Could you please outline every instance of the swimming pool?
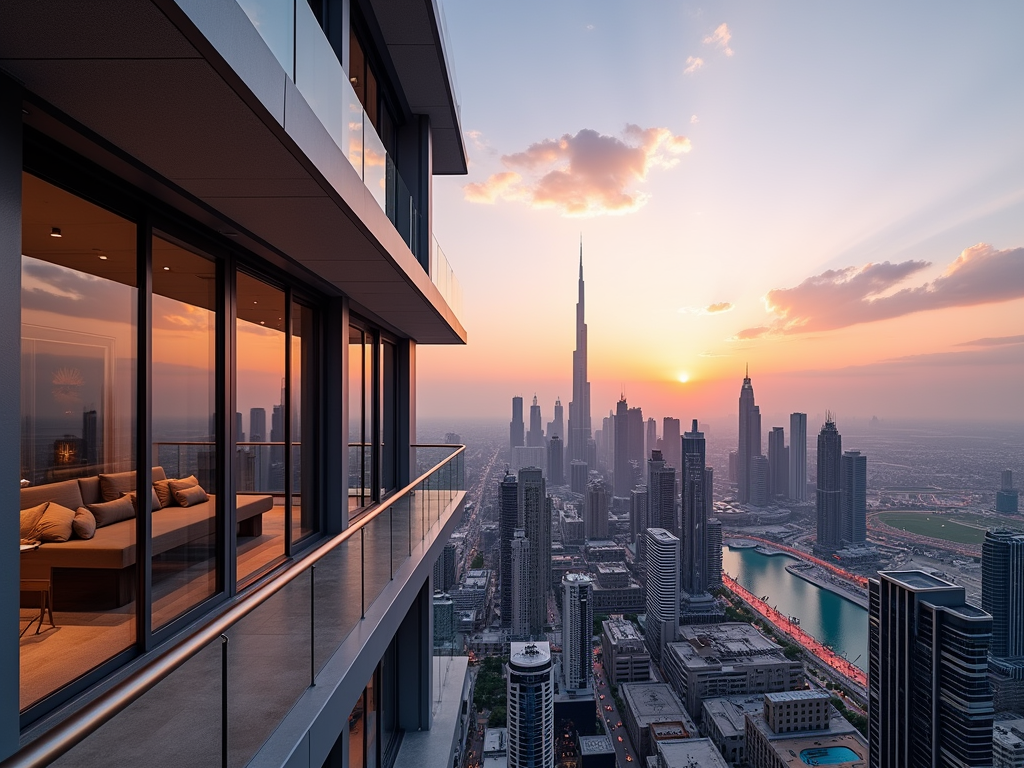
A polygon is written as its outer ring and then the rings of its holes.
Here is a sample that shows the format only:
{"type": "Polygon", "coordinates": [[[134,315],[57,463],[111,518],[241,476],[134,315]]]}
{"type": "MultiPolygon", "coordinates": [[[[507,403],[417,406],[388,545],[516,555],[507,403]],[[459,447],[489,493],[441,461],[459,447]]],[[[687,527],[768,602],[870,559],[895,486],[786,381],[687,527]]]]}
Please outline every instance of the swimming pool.
{"type": "Polygon", "coordinates": [[[813,766],[833,765],[862,760],[861,756],[848,747],[843,746],[806,749],[801,751],[799,757],[805,764],[813,766]]]}

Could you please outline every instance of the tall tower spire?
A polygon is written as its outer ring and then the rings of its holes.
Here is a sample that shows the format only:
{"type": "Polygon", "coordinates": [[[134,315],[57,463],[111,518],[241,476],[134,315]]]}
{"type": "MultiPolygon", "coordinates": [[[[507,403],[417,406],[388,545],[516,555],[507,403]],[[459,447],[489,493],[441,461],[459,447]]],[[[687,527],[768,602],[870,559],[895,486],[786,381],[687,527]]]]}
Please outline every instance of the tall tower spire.
{"type": "Polygon", "coordinates": [[[587,328],[585,320],[585,290],[583,274],[582,234],[581,233],[578,290],[578,302],[576,306],[576,345],[573,354],[573,387],[572,398],[569,404],[568,436],[567,447],[569,461],[576,460],[586,462],[590,461],[591,426],[590,403],[590,387],[587,377],[587,328]]]}
{"type": "Polygon", "coordinates": [[[583,258],[582,237],[582,233],[580,236],[580,248],[579,271],[579,278],[581,282],[583,279],[583,258]]]}

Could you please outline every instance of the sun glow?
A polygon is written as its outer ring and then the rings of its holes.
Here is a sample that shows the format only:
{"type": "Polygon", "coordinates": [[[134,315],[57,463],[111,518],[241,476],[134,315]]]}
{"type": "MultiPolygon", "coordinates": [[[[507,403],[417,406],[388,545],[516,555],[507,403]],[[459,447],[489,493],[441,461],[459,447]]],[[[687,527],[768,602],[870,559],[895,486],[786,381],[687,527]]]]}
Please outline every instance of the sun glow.
{"type": "Polygon", "coordinates": [[[686,372],[680,372],[677,377],[677,380],[681,383],[687,383],[690,379],[690,375],[686,372]]]}

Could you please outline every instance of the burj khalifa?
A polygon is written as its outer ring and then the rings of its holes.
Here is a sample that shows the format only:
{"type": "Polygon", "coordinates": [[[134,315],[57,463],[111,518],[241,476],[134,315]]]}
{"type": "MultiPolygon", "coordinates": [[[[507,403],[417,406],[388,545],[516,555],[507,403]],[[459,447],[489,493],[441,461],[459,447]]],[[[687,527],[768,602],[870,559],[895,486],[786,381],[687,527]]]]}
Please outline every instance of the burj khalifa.
{"type": "Polygon", "coordinates": [[[568,440],[567,447],[569,461],[576,460],[586,462],[593,468],[590,397],[590,384],[587,378],[587,327],[585,322],[584,307],[585,303],[584,290],[582,240],[580,250],[578,293],[578,302],[576,306],[576,347],[573,353],[573,372],[572,399],[569,405],[568,440]]]}

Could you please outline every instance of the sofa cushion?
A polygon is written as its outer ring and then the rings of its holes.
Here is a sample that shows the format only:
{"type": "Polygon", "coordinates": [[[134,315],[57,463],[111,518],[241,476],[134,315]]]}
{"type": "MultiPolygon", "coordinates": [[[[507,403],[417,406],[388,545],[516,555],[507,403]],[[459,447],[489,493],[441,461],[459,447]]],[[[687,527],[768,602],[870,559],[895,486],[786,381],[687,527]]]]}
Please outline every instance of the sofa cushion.
{"type": "Polygon", "coordinates": [[[49,503],[37,524],[35,531],[31,538],[44,542],[66,542],[72,537],[73,529],[74,511],[54,502],[49,503]]]}
{"type": "Polygon", "coordinates": [[[20,538],[24,540],[35,540],[34,534],[37,528],[38,524],[50,502],[45,502],[30,508],[21,510],[20,515],[20,538]]]}
{"type": "Polygon", "coordinates": [[[100,474],[99,478],[101,497],[104,502],[110,502],[119,499],[122,495],[134,491],[136,487],[136,475],[135,471],[128,471],[119,473],[107,474],[100,474]]]}
{"type": "Polygon", "coordinates": [[[76,511],[72,525],[74,534],[81,539],[88,540],[93,538],[95,534],[97,526],[96,520],[92,512],[87,507],[79,507],[76,511]]]}
{"type": "Polygon", "coordinates": [[[171,479],[153,484],[161,501],[162,507],[173,506],[177,504],[174,494],[175,491],[199,485],[197,478],[193,474],[183,479],[171,479]]]}
{"type": "MultiPolygon", "coordinates": [[[[189,507],[204,502],[208,501],[209,497],[205,490],[200,485],[195,485],[173,490],[173,496],[178,505],[182,507],[189,507]]],[[[176,484],[172,482],[169,486],[173,489],[176,484]]]]}
{"type": "Polygon", "coordinates": [[[88,505],[86,506],[96,519],[97,529],[125,520],[135,517],[135,509],[129,497],[122,497],[111,501],[88,505]]]}
{"type": "MultiPolygon", "coordinates": [[[[151,488],[151,510],[154,511],[161,509],[160,501],[155,488],[151,488]]],[[[136,514],[138,513],[138,506],[137,495],[134,491],[123,495],[131,501],[136,514]]]]}
{"type": "Polygon", "coordinates": [[[24,509],[35,507],[45,502],[53,501],[69,509],[76,509],[84,504],[80,489],[78,480],[73,479],[60,482],[36,486],[31,486],[20,490],[20,507],[24,509]]]}

